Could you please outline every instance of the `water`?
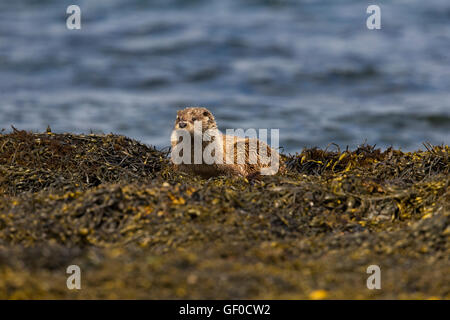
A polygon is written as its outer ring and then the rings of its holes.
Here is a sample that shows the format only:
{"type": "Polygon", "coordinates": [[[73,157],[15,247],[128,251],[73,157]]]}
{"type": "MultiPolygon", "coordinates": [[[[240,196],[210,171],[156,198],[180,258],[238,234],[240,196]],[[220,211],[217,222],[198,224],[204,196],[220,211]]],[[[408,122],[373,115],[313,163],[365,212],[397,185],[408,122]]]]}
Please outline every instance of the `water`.
{"type": "Polygon", "coordinates": [[[353,147],[364,142],[384,147],[392,145],[407,150],[420,148],[425,141],[438,144],[450,142],[450,2],[446,0],[379,1],[382,13],[382,30],[371,31],[366,28],[366,3],[356,0],[325,1],[257,0],[165,0],[154,1],[124,0],[67,1],[56,0],[17,0],[0,2],[0,128],[10,129],[11,124],[20,129],[43,131],[49,124],[54,132],[98,132],[123,134],[159,147],[168,146],[176,111],[184,106],[201,105],[209,108],[215,115],[220,128],[280,128],[280,144],[286,152],[294,152],[308,146],[326,147],[330,143],[353,147]],[[66,29],[66,7],[77,3],[82,9],[82,30],[66,29]]]}

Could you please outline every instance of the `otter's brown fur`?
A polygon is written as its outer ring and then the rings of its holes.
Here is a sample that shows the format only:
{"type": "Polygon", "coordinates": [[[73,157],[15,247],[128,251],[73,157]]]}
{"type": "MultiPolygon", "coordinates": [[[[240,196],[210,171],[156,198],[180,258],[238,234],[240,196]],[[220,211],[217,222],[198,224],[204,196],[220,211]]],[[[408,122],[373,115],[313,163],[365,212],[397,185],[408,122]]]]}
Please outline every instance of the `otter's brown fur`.
{"type": "MultiPolygon", "coordinates": [[[[271,163],[263,164],[258,153],[259,148],[266,148],[266,157],[275,156],[278,162],[279,158],[279,153],[265,143],[257,139],[249,138],[244,138],[233,136],[229,136],[219,133],[223,143],[223,163],[217,164],[216,163],[210,164],[203,163],[199,164],[184,164],[174,165],[177,170],[199,175],[205,178],[222,175],[234,175],[252,178],[261,174],[261,169],[266,168],[270,168],[271,163]],[[226,162],[227,153],[233,149],[234,158],[231,164],[226,162]],[[243,164],[236,161],[245,152],[243,164]],[[258,161],[248,161],[252,155],[258,161]],[[252,148],[249,146],[252,142],[252,148]]],[[[187,130],[190,134],[193,142],[194,136],[194,121],[201,121],[203,133],[210,129],[219,131],[214,117],[208,109],[201,107],[191,107],[178,111],[175,123],[174,130],[187,130]]],[[[202,150],[211,142],[202,142],[202,150]]],[[[171,140],[172,148],[176,146],[178,141],[171,140]]],[[[193,160],[193,149],[191,155],[193,160]]]]}

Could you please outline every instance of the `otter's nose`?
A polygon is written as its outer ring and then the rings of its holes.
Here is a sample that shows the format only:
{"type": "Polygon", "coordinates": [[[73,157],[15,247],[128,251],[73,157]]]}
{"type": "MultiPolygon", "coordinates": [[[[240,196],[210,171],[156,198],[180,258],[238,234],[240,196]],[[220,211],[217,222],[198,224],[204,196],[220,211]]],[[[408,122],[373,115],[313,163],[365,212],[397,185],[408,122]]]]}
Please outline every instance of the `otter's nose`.
{"type": "Polygon", "coordinates": [[[179,125],[180,128],[184,128],[188,125],[184,122],[180,122],[179,125]]]}

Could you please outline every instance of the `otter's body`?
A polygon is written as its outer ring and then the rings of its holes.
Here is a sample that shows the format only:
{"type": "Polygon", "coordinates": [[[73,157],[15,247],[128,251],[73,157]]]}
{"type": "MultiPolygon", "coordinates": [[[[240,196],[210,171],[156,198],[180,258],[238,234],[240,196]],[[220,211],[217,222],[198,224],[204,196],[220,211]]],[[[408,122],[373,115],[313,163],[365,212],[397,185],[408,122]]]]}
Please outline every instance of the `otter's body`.
{"type": "MultiPolygon", "coordinates": [[[[205,108],[187,108],[182,110],[178,111],[174,131],[179,130],[185,130],[190,133],[191,143],[191,163],[174,164],[175,168],[180,171],[199,175],[206,178],[223,175],[228,175],[248,177],[253,177],[261,174],[262,168],[269,171],[264,174],[274,174],[278,169],[278,165],[273,173],[270,170],[272,163],[263,162],[258,150],[265,150],[265,156],[272,159],[278,161],[279,157],[278,153],[265,143],[257,139],[251,138],[243,138],[221,134],[218,129],[214,118],[210,111],[205,108]],[[215,144],[215,149],[218,154],[213,153],[219,160],[219,157],[222,161],[209,164],[203,162],[198,164],[194,163],[194,136],[197,132],[194,133],[194,123],[197,121],[201,122],[201,133],[204,134],[212,135],[211,141],[202,141],[201,145],[202,153],[208,145],[215,144]]],[[[178,139],[172,137],[172,150],[178,144],[178,139]]]]}

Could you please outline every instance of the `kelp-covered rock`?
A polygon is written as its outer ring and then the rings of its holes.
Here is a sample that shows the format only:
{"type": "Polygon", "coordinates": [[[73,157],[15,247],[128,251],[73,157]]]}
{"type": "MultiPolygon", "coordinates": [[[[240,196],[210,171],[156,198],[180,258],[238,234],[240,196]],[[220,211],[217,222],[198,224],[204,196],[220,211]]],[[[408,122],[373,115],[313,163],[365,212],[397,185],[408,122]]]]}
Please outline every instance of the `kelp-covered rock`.
{"type": "Polygon", "coordinates": [[[121,136],[109,135],[35,134],[21,131],[0,135],[0,187],[4,193],[0,199],[0,298],[7,298],[352,298],[449,298],[450,290],[450,163],[448,146],[426,146],[425,151],[405,153],[391,148],[384,151],[365,145],[353,151],[307,149],[296,155],[283,155],[287,169],[280,174],[249,181],[238,177],[218,177],[206,180],[171,170],[166,153],[121,136]],[[71,264],[78,264],[83,271],[82,290],[75,292],[66,289],[65,268],[71,264]],[[366,288],[367,266],[377,264],[382,269],[382,290],[370,290],[366,288]]]}
{"type": "Polygon", "coordinates": [[[142,180],[147,177],[153,177],[167,162],[166,153],[161,152],[123,136],[111,135],[91,135],[54,134],[49,131],[40,135],[14,129],[13,133],[0,135],[0,192],[14,195],[26,191],[37,191],[45,189],[51,189],[56,191],[63,190],[83,189],[109,182],[142,180]]]}

